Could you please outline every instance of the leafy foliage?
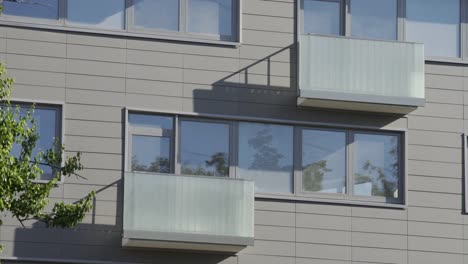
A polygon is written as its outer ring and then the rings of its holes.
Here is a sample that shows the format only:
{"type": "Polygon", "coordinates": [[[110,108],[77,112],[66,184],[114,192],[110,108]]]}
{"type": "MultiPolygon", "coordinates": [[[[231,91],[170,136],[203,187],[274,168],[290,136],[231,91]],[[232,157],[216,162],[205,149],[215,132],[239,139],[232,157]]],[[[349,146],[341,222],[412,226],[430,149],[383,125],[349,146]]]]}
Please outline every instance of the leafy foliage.
{"type": "Polygon", "coordinates": [[[46,209],[49,202],[48,196],[51,190],[63,176],[77,175],[76,171],[81,170],[83,167],[80,161],[81,157],[79,153],[75,156],[67,157],[63,162],[62,158],[65,148],[56,141],[54,147],[44,152],[42,151],[34,155],[33,151],[39,138],[33,116],[34,106],[25,115],[21,115],[19,106],[13,107],[10,102],[13,80],[7,77],[5,67],[0,64],[0,213],[9,212],[22,223],[26,220],[36,220],[44,222],[49,227],[55,227],[72,228],[82,221],[85,215],[92,207],[92,201],[95,195],[94,191],[81,200],[74,204],[56,203],[51,211],[46,209]],[[34,182],[44,173],[40,166],[47,166],[53,169],[53,178],[45,183],[34,182]],[[19,154],[12,154],[12,148],[19,149],[19,154]]]}

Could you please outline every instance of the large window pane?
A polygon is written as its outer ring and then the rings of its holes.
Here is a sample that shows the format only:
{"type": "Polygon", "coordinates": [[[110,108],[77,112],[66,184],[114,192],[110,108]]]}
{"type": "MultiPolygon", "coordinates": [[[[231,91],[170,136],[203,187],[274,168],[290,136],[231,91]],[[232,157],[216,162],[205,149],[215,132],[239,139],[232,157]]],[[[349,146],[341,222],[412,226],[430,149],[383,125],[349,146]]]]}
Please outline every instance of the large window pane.
{"type": "Polygon", "coordinates": [[[152,29],[158,29],[174,31],[179,31],[179,1],[175,0],[134,0],[133,4],[134,6],[134,26],[152,29]]]}
{"type": "Polygon", "coordinates": [[[143,171],[152,172],[169,173],[171,168],[170,155],[170,138],[168,137],[145,136],[139,135],[132,135],[132,148],[131,167],[132,171],[143,171]]]}
{"type": "Polygon", "coordinates": [[[293,193],[293,127],[281,125],[272,125],[241,122],[239,125],[238,174],[240,178],[255,180],[256,192],[273,193],[293,193]]]}
{"type": "Polygon", "coordinates": [[[128,118],[129,122],[130,143],[129,147],[131,150],[131,157],[129,157],[132,171],[142,171],[167,173],[171,172],[172,164],[171,156],[173,143],[173,117],[160,115],[140,114],[131,113],[128,118]]]}
{"type": "Polygon", "coordinates": [[[374,39],[397,40],[397,0],[351,0],[351,32],[352,36],[357,37],[374,39]]]}
{"type": "Polygon", "coordinates": [[[6,15],[10,15],[28,17],[34,18],[49,19],[58,19],[58,0],[33,0],[23,1],[3,0],[3,13],[6,15]]]}
{"type": "Polygon", "coordinates": [[[354,194],[364,196],[378,196],[390,198],[399,198],[400,194],[398,193],[400,181],[399,146],[399,137],[395,135],[381,135],[357,133],[354,136],[354,140],[353,144],[354,152],[353,172],[354,176],[354,194]]]}
{"type": "MultiPolygon", "coordinates": [[[[60,123],[58,123],[60,113],[55,109],[47,107],[36,106],[34,112],[31,109],[31,115],[33,117],[39,138],[36,143],[36,147],[34,148],[32,153],[32,157],[36,157],[39,152],[45,152],[48,150],[53,148],[55,140],[61,138],[59,127],[60,123]]],[[[41,180],[49,180],[55,177],[54,172],[54,167],[43,165],[38,166],[45,172],[40,177],[41,180]]],[[[24,105],[20,105],[20,116],[26,116],[28,110],[30,110],[30,106],[24,105]]],[[[12,149],[12,155],[19,157],[20,155],[21,148],[19,145],[15,144],[12,149]]]]}
{"type": "Polygon", "coordinates": [[[460,0],[407,0],[406,13],[406,41],[425,43],[425,52],[427,56],[450,57],[460,57],[460,0]]]}
{"type": "Polygon", "coordinates": [[[210,34],[224,36],[228,37],[232,35],[233,7],[232,0],[188,0],[188,31],[190,32],[210,34]]]}
{"type": "MultiPolygon", "coordinates": [[[[38,132],[40,137],[36,144],[36,147],[33,151],[33,155],[37,155],[38,151],[45,151],[54,147],[54,143],[56,138],[60,138],[58,126],[58,113],[56,109],[43,108],[37,107],[33,114],[34,120],[35,118],[37,132],[38,132]]],[[[44,173],[41,177],[41,179],[50,179],[56,175],[52,175],[54,169],[49,166],[40,165],[40,166],[44,173]]]]}
{"type": "Polygon", "coordinates": [[[335,35],[340,35],[341,15],[341,7],[339,1],[331,1],[309,0],[303,0],[303,6],[304,16],[303,20],[304,26],[303,30],[305,34],[310,33],[320,34],[335,35]]]}
{"type": "Polygon", "coordinates": [[[124,29],[125,11],[125,0],[68,0],[67,5],[67,20],[72,23],[82,24],[111,29],[124,29]]]}
{"type": "Polygon", "coordinates": [[[187,121],[182,121],[180,129],[180,148],[181,170],[182,174],[193,175],[222,176],[229,176],[229,125],[220,123],[211,123],[187,121]]]}
{"type": "Polygon", "coordinates": [[[315,130],[302,130],[302,168],[303,172],[302,181],[302,186],[304,191],[312,192],[335,193],[345,193],[346,179],[346,133],[337,131],[315,130]]]}

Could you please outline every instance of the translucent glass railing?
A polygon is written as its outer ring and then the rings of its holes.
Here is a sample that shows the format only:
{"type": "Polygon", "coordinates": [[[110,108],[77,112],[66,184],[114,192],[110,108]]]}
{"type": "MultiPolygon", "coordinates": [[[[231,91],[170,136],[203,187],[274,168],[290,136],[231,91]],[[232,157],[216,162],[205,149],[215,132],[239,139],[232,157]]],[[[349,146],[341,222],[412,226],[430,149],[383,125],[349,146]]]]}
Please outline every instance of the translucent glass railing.
{"type": "Polygon", "coordinates": [[[410,106],[420,106],[424,105],[425,94],[424,89],[424,44],[357,39],[342,37],[311,35],[301,35],[299,46],[299,79],[300,97],[344,101],[410,106]]]}
{"type": "Polygon", "coordinates": [[[125,173],[124,200],[124,246],[132,246],[174,248],[216,251],[236,251],[243,247],[253,244],[254,232],[254,184],[250,181],[213,177],[184,176],[160,174],[125,173]],[[206,244],[207,248],[202,247],[206,244]]]}

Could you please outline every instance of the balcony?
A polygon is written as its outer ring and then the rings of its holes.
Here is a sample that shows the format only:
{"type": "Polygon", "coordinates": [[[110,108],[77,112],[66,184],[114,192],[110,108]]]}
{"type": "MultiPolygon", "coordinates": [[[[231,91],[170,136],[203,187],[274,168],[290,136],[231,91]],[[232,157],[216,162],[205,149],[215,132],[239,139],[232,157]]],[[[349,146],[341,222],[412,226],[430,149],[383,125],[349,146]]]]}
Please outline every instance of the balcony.
{"type": "Polygon", "coordinates": [[[425,104],[424,75],[424,44],[357,39],[342,37],[311,35],[301,35],[299,42],[299,94],[297,102],[298,106],[308,107],[331,108],[335,109],[406,114],[425,104]]]}
{"type": "Polygon", "coordinates": [[[254,237],[254,185],[252,181],[215,177],[183,176],[164,174],[130,173],[125,173],[124,192],[123,247],[159,248],[215,252],[236,253],[247,246],[253,245],[254,237]]]}

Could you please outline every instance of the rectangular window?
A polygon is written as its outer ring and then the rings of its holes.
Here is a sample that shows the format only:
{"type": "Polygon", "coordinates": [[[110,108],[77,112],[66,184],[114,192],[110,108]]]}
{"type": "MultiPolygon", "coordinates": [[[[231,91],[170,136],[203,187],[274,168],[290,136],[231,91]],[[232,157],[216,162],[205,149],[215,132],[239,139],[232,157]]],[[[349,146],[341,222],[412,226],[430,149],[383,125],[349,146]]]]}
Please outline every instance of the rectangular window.
{"type": "Polygon", "coordinates": [[[7,15],[25,17],[56,20],[59,18],[59,0],[31,0],[25,1],[3,0],[3,14],[7,15]]]}
{"type": "Polygon", "coordinates": [[[129,120],[129,150],[131,154],[129,160],[131,171],[141,171],[150,172],[169,173],[172,171],[173,161],[172,157],[173,141],[173,118],[168,116],[137,114],[130,114],[128,118],[129,120]]]}
{"type": "Polygon", "coordinates": [[[71,24],[90,26],[108,29],[125,29],[125,0],[68,0],[67,5],[67,21],[71,24]]]}
{"type": "Polygon", "coordinates": [[[134,18],[133,25],[136,27],[150,29],[155,29],[171,31],[179,31],[179,17],[180,9],[178,0],[134,0],[133,7],[134,12],[133,14],[134,18]]]}
{"type": "MultiPolygon", "coordinates": [[[[37,134],[40,136],[36,143],[36,146],[33,150],[32,157],[36,157],[39,152],[45,152],[50,149],[54,148],[55,139],[59,139],[58,144],[61,144],[61,111],[60,107],[44,105],[36,105],[33,112],[31,109],[31,104],[16,104],[12,103],[12,107],[20,106],[20,116],[26,116],[27,112],[31,110],[31,115],[34,120],[37,134]]],[[[39,178],[39,180],[52,180],[55,176],[55,168],[44,165],[39,166],[43,170],[43,174],[39,178]]],[[[17,157],[20,155],[21,149],[19,145],[15,145],[12,150],[12,154],[17,157]]],[[[60,164],[56,165],[60,167],[60,164]]]]}
{"type": "Polygon", "coordinates": [[[0,16],[0,20],[7,22],[12,21],[16,27],[19,23],[27,23],[26,26],[33,26],[37,24],[47,25],[51,29],[80,31],[101,30],[97,33],[119,34],[128,35],[134,37],[150,37],[171,38],[193,40],[204,40],[210,42],[231,41],[238,41],[239,36],[240,6],[240,0],[26,0],[19,1],[13,0],[0,0],[3,10],[0,16]]]}
{"type": "Polygon", "coordinates": [[[301,0],[302,24],[302,34],[342,35],[368,39],[398,40],[398,0],[301,0]]]}
{"type": "Polygon", "coordinates": [[[197,121],[182,120],[180,124],[180,149],[179,151],[181,167],[181,173],[188,175],[223,176],[229,176],[230,140],[230,125],[227,123],[207,122],[197,121]]]}
{"type": "Polygon", "coordinates": [[[397,40],[397,0],[350,0],[351,28],[351,34],[353,37],[373,39],[393,40],[397,40]]]}
{"type": "Polygon", "coordinates": [[[188,31],[190,32],[214,35],[219,35],[222,39],[226,38],[229,39],[233,33],[233,5],[232,0],[188,0],[188,7],[187,11],[188,15],[188,31]]]}
{"type": "Polygon", "coordinates": [[[310,199],[330,199],[341,201],[364,201],[378,203],[391,203],[398,204],[404,202],[404,161],[402,139],[402,133],[300,126],[241,121],[220,120],[172,115],[154,115],[139,113],[130,113],[128,119],[128,159],[129,170],[162,173],[242,178],[255,181],[256,192],[261,195],[310,199]]]}
{"type": "Polygon", "coordinates": [[[303,129],[301,138],[302,156],[302,190],[306,192],[339,193],[343,194],[346,193],[346,132],[342,131],[307,129],[303,129]]]}
{"type": "Polygon", "coordinates": [[[414,42],[424,43],[426,56],[445,57],[460,57],[460,0],[406,0],[406,23],[405,28],[406,36],[406,40],[414,42]]]}
{"type": "Polygon", "coordinates": [[[323,0],[303,0],[303,33],[305,34],[312,33],[316,34],[335,35],[341,35],[342,13],[342,8],[340,0],[333,1],[323,0]]]}
{"type": "Polygon", "coordinates": [[[353,194],[360,196],[372,196],[399,199],[400,173],[400,156],[399,137],[396,135],[384,135],[365,133],[355,133],[353,143],[353,194]]]}
{"type": "Polygon", "coordinates": [[[237,23],[237,19],[235,15],[237,8],[235,0],[134,0],[133,9],[133,26],[137,29],[172,31],[184,35],[202,35],[209,38],[231,41],[235,39],[235,32],[234,27],[237,23]]]}
{"type": "Polygon", "coordinates": [[[254,123],[240,122],[239,127],[238,160],[238,177],[248,179],[255,180],[256,184],[256,190],[259,192],[272,193],[293,193],[293,127],[289,126],[254,123]]]}

